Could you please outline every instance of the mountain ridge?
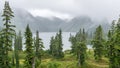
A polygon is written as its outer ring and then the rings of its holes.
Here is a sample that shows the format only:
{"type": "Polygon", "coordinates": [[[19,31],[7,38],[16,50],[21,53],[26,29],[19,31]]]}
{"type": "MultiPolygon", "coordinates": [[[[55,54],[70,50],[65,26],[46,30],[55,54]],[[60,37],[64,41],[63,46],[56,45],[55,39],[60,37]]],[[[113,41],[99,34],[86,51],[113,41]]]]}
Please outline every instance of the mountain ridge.
{"type": "MultiPolygon", "coordinates": [[[[99,25],[103,25],[102,26],[104,30],[104,31],[108,31],[108,30],[110,26],[108,22],[106,21],[98,22],[100,21],[96,22],[92,20],[91,19],[89,16],[79,16],[72,18],[74,19],[68,20],[70,21],[59,19],[61,18],[53,17],[52,19],[44,18],[46,17],[41,17],[39,16],[35,17],[27,11],[22,9],[14,9],[14,14],[15,18],[13,18],[13,24],[17,25],[16,26],[16,30],[18,31],[19,30],[24,31],[26,27],[27,24],[29,24],[32,31],[33,32],[35,32],[37,30],[40,32],[56,32],[60,29],[62,29],[63,32],[75,32],[79,31],[80,28],[85,28],[87,32],[93,32],[95,28],[99,25]]],[[[0,16],[1,20],[3,20],[2,19],[0,16]]],[[[3,21],[0,21],[0,23],[1,22],[3,21]]],[[[0,25],[2,25],[1,23],[0,25]]]]}

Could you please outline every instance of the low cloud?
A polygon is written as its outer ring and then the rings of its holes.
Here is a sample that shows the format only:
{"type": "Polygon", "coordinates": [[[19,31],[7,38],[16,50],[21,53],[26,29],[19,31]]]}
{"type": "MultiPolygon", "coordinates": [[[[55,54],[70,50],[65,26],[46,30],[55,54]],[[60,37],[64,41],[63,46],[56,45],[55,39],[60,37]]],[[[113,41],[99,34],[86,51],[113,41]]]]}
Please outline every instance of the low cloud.
{"type": "MultiPolygon", "coordinates": [[[[38,9],[34,12],[38,11],[37,12],[40,14],[41,10],[41,9],[45,9],[49,10],[51,12],[46,13],[51,16],[54,14],[51,11],[54,11],[55,12],[54,16],[55,15],[62,17],[61,15],[62,13],[66,15],[65,17],[67,17],[66,13],[72,16],[87,15],[91,17],[93,19],[97,20],[101,20],[105,18],[109,20],[110,21],[114,19],[118,18],[118,17],[120,13],[120,6],[119,8],[120,4],[119,5],[120,1],[120,0],[7,0],[9,1],[11,6],[16,8],[20,8],[28,10],[35,9],[38,9]],[[38,10],[39,10],[40,10],[39,13],[38,10]],[[60,13],[55,13],[58,12],[60,13]]],[[[2,9],[5,0],[1,0],[0,3],[0,7],[1,5],[0,9],[1,7],[2,9]]]]}
{"type": "Polygon", "coordinates": [[[64,13],[56,12],[51,10],[45,9],[32,9],[28,11],[32,14],[32,15],[36,17],[37,16],[50,18],[55,17],[65,20],[68,19],[72,19],[74,17],[66,13],[64,13]]]}

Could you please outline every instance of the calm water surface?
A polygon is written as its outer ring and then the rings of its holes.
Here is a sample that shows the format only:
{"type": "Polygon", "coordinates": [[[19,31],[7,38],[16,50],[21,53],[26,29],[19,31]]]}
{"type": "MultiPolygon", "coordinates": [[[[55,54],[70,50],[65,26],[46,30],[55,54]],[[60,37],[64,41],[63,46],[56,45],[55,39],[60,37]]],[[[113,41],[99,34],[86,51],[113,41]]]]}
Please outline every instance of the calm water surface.
{"type": "MultiPolygon", "coordinates": [[[[56,32],[39,32],[39,36],[42,40],[44,44],[45,48],[45,49],[49,49],[50,41],[51,37],[56,35],[56,32]]],[[[63,50],[70,49],[71,43],[69,41],[70,34],[73,35],[77,34],[74,32],[63,32],[62,34],[63,46],[63,50]]]]}

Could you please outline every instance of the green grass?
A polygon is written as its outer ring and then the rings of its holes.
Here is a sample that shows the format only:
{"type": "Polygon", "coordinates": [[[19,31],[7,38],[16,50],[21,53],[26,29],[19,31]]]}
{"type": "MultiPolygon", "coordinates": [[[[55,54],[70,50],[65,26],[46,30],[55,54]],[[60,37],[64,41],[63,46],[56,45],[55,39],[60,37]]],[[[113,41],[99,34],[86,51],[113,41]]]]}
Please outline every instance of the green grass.
{"type": "MultiPolygon", "coordinates": [[[[76,57],[71,54],[67,53],[66,53],[64,58],[60,59],[56,59],[50,58],[42,60],[42,62],[41,66],[44,68],[75,68],[79,68],[79,67],[78,67],[77,66],[77,62],[76,57]]],[[[87,59],[84,65],[82,66],[84,67],[80,67],[80,68],[108,68],[108,63],[109,63],[107,58],[103,57],[101,61],[100,62],[96,62],[94,59],[93,53],[94,55],[93,50],[88,50],[87,52],[87,56],[89,56],[85,59],[87,59]]]]}
{"type": "MultiPolygon", "coordinates": [[[[94,59],[93,53],[94,55],[93,50],[88,50],[87,52],[87,56],[85,64],[84,63],[83,67],[77,67],[77,62],[76,57],[71,54],[67,53],[66,52],[64,58],[60,59],[55,59],[50,56],[48,57],[45,56],[47,55],[44,55],[42,61],[41,65],[38,66],[38,68],[109,68],[108,63],[109,63],[107,58],[103,57],[101,61],[100,62],[96,62],[94,59]]],[[[22,68],[22,67],[24,64],[25,53],[24,52],[20,52],[19,54],[20,58],[20,68],[22,68]]],[[[9,56],[12,57],[13,53],[11,52],[10,51],[9,56]]]]}

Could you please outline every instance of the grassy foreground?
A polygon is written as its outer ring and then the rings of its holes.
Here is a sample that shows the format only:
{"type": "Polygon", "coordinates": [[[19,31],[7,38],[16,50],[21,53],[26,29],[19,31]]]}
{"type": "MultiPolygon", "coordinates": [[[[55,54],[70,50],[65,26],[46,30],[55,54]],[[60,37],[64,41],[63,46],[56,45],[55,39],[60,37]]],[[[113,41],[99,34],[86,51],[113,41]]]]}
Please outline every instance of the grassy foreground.
{"type": "MultiPolygon", "coordinates": [[[[90,49],[87,53],[86,61],[84,66],[82,67],[77,67],[77,61],[76,57],[69,53],[64,52],[66,53],[65,54],[64,58],[60,59],[55,59],[48,55],[44,55],[42,58],[42,62],[41,65],[38,66],[38,68],[109,68],[108,63],[109,65],[108,59],[104,57],[102,59],[100,62],[97,62],[94,60],[93,51],[91,50],[90,49]]],[[[23,68],[24,63],[24,59],[25,55],[24,52],[20,52],[19,54],[20,58],[20,68],[23,68]]],[[[13,52],[8,53],[10,54],[10,58],[11,56],[12,58],[13,52]]]]}

